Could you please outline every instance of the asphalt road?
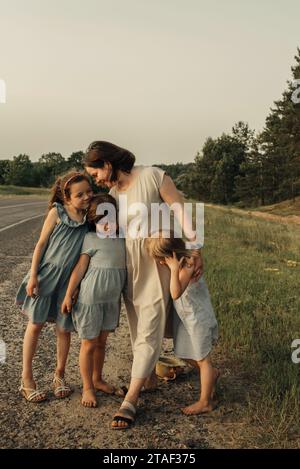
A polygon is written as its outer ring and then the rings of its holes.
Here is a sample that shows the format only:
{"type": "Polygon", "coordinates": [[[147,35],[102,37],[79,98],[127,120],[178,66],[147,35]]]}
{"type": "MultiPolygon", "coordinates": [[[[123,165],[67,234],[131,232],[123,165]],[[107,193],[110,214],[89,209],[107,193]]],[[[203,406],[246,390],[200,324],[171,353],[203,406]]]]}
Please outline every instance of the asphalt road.
{"type": "Polygon", "coordinates": [[[27,198],[21,198],[0,198],[0,233],[5,232],[9,230],[13,230],[17,226],[23,225],[28,222],[35,219],[42,218],[46,211],[47,206],[47,202],[46,200],[27,198]]]}
{"type": "Polygon", "coordinates": [[[47,207],[47,201],[42,199],[36,199],[19,197],[17,198],[0,198],[0,259],[1,263],[0,276],[0,282],[4,281],[9,276],[10,272],[14,269],[27,258],[31,258],[34,245],[38,238],[43,222],[47,207]]]}

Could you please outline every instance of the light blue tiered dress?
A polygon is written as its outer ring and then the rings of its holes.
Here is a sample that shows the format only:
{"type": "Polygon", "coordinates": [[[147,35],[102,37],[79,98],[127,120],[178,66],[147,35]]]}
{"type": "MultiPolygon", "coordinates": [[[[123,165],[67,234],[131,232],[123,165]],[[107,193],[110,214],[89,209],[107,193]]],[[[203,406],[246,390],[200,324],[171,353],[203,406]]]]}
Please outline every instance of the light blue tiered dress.
{"type": "Polygon", "coordinates": [[[121,294],[126,286],[126,280],[125,240],[122,238],[99,238],[95,232],[90,232],[85,237],[81,253],[86,254],[90,257],[90,261],[88,269],[80,285],[80,291],[77,303],[74,305],[72,313],[73,321],[76,331],[81,339],[92,339],[98,337],[101,331],[114,331],[118,325],[120,312],[121,300],[121,294]]]}
{"type": "Polygon", "coordinates": [[[38,271],[38,279],[39,285],[38,292],[38,296],[34,298],[27,296],[26,292],[26,288],[30,275],[30,270],[23,280],[16,295],[16,304],[22,305],[22,309],[33,323],[56,322],[59,328],[68,331],[74,331],[71,315],[66,315],[61,313],[61,304],[64,298],[67,288],[70,275],[78,260],[85,235],[88,231],[88,226],[85,218],[80,222],[75,221],[70,218],[65,209],[60,203],[53,203],[57,210],[60,221],[55,227],[49,239],[48,244],[42,257],[38,271]]]}

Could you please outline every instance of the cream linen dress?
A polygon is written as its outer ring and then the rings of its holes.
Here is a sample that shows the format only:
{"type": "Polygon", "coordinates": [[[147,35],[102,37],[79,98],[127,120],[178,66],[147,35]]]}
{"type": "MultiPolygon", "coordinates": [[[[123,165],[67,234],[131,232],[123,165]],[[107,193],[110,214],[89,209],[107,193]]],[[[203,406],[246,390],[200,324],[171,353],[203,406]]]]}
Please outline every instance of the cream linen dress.
{"type": "MultiPolygon", "coordinates": [[[[124,300],[128,318],[133,354],[132,378],[147,378],[151,373],[159,357],[166,326],[167,318],[172,306],[170,294],[170,270],[165,266],[160,264],[150,257],[146,249],[146,237],[137,239],[126,236],[126,251],[127,283],[124,294],[124,300]]],[[[159,191],[165,172],[158,167],[136,166],[138,172],[131,186],[126,191],[119,191],[114,186],[109,192],[116,200],[119,207],[119,195],[127,195],[127,204],[129,209],[131,203],[141,202],[147,206],[149,215],[151,212],[151,203],[163,203],[159,191]]],[[[127,215],[128,225],[135,215],[127,215]]]]}

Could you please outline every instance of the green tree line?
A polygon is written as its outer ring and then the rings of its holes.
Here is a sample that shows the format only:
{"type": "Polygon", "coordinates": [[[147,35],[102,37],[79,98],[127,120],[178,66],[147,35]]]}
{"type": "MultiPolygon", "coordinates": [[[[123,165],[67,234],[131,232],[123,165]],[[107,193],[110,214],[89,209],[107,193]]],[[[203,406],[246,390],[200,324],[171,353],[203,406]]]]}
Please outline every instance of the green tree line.
{"type": "Polygon", "coordinates": [[[73,153],[66,159],[59,153],[54,152],[42,155],[37,162],[32,162],[29,156],[25,154],[14,156],[12,160],[7,159],[3,160],[0,160],[0,184],[6,185],[12,185],[30,187],[50,187],[54,182],[57,176],[62,174],[72,168],[80,170],[82,169],[82,159],[84,154],[81,150],[73,153]]]}

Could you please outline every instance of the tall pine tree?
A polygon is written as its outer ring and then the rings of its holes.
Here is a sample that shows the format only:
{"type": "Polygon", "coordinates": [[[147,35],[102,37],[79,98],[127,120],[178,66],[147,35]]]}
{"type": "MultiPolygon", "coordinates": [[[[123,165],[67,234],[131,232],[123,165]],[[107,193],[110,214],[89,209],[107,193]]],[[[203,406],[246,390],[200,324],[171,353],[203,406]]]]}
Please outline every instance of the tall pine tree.
{"type": "Polygon", "coordinates": [[[267,197],[266,202],[277,202],[286,199],[293,199],[296,195],[300,195],[300,104],[297,99],[297,89],[300,85],[294,81],[300,79],[300,50],[298,47],[295,58],[296,64],[292,68],[293,81],[288,81],[287,90],[283,93],[282,98],[274,103],[274,107],[267,118],[265,128],[259,137],[259,141],[263,158],[263,163],[265,168],[264,175],[264,186],[267,197]]]}

